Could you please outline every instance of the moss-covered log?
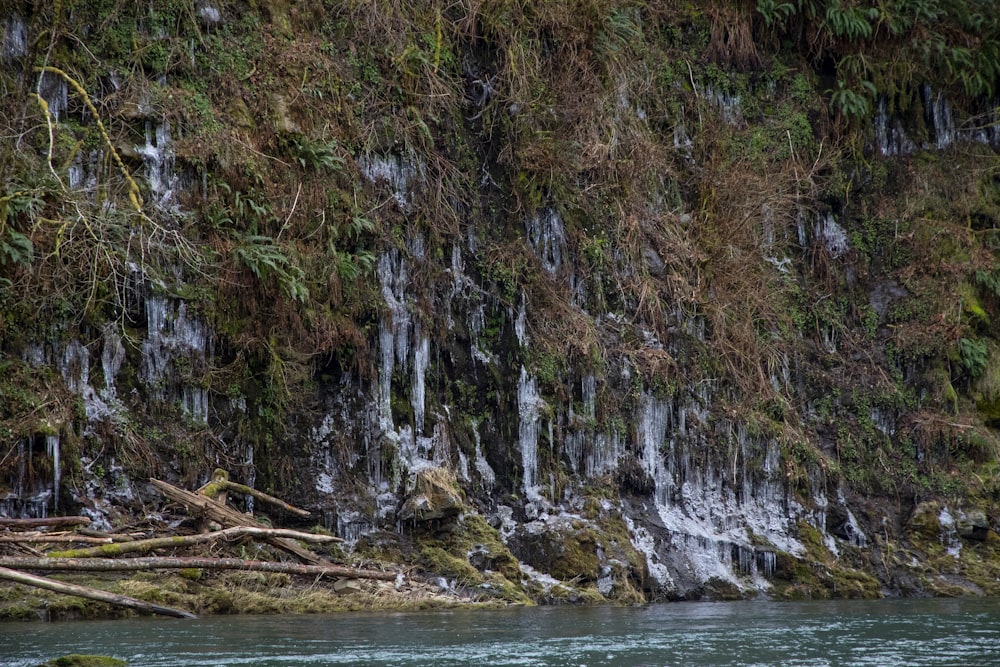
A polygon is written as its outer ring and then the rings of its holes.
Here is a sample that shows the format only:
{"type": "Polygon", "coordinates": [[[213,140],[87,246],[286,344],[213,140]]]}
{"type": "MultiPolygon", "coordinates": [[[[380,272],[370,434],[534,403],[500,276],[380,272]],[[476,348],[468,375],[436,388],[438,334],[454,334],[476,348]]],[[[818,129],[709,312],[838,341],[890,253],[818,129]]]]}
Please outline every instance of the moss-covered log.
{"type": "MultiPolygon", "coordinates": [[[[266,528],[262,524],[249,515],[234,510],[206,496],[181,489],[161,480],[151,479],[151,483],[167,498],[184,505],[191,511],[226,526],[251,526],[259,528],[266,528]]],[[[295,555],[305,562],[315,564],[321,563],[323,559],[293,542],[281,537],[267,537],[268,543],[295,555]]]]}
{"type": "Polygon", "coordinates": [[[326,575],[335,577],[395,581],[404,574],[400,572],[357,568],[335,565],[307,565],[294,563],[250,560],[231,558],[144,557],[136,558],[44,558],[8,557],[0,559],[0,567],[48,571],[132,571],[154,569],[207,569],[255,571],[307,575],[326,575]]]}
{"type": "Polygon", "coordinates": [[[279,507],[284,510],[302,517],[310,517],[310,512],[293,506],[281,499],[245,485],[230,481],[227,472],[221,469],[215,469],[211,481],[198,489],[198,493],[223,503],[225,498],[219,494],[232,491],[251,496],[262,501],[279,507]]]}
{"type": "Polygon", "coordinates": [[[112,543],[112,538],[93,537],[68,534],[54,534],[36,533],[26,533],[0,536],[0,544],[54,543],[61,542],[67,542],[81,544],[108,544],[112,543]]]}
{"type": "Polygon", "coordinates": [[[29,528],[48,527],[70,527],[82,525],[87,525],[91,523],[91,518],[82,516],[66,516],[64,517],[30,518],[14,518],[0,517],[0,527],[19,528],[25,529],[29,528]]]}
{"type": "Polygon", "coordinates": [[[219,531],[186,536],[171,536],[113,544],[109,543],[98,547],[52,552],[51,557],[62,558],[114,557],[132,553],[148,553],[155,550],[182,547],[222,540],[236,540],[248,537],[252,537],[269,540],[280,539],[292,539],[316,543],[329,543],[341,540],[332,536],[311,534],[292,530],[239,526],[219,531]]]}
{"type": "Polygon", "coordinates": [[[197,618],[194,614],[186,611],[149,603],[133,598],[79,585],[56,581],[6,568],[0,566],[0,578],[31,586],[53,591],[58,593],[91,599],[137,610],[141,612],[170,616],[180,618],[197,618]]]}

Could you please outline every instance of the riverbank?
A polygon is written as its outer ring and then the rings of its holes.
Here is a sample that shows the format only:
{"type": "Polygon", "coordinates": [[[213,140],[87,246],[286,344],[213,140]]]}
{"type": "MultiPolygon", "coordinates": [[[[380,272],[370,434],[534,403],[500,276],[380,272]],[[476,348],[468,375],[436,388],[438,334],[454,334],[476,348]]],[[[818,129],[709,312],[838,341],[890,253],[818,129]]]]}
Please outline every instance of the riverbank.
{"type": "MultiPolygon", "coordinates": [[[[383,581],[342,580],[276,573],[236,572],[215,573],[192,569],[174,573],[146,572],[118,575],[63,574],[51,577],[57,580],[95,588],[157,604],[188,610],[198,615],[259,614],[308,614],[350,611],[403,611],[462,608],[502,608],[510,603],[427,582],[408,580],[399,584],[383,581]]],[[[113,619],[134,616],[135,612],[102,602],[64,595],[16,584],[0,583],[0,621],[51,621],[113,619]]]]}

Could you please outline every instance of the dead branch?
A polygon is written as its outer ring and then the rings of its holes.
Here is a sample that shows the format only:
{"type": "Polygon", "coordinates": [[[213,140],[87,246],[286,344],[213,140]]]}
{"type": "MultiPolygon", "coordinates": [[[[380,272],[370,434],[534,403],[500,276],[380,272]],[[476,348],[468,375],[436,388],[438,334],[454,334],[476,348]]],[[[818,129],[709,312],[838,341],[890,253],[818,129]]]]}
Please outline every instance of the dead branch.
{"type": "Polygon", "coordinates": [[[133,598],[79,585],[56,581],[6,568],[0,566],[0,578],[27,585],[45,589],[64,594],[96,600],[153,614],[158,614],[181,618],[198,618],[193,614],[186,611],[149,603],[133,598]]]}
{"type": "Polygon", "coordinates": [[[82,516],[65,516],[63,517],[33,518],[12,518],[0,517],[0,527],[25,528],[50,527],[70,527],[80,525],[86,525],[91,523],[91,518],[82,516]]]}
{"type": "Polygon", "coordinates": [[[238,526],[219,531],[187,536],[171,536],[111,544],[109,539],[104,546],[56,552],[51,553],[51,557],[70,558],[82,558],[118,556],[130,553],[147,553],[156,549],[174,548],[221,540],[234,540],[246,537],[258,537],[270,541],[276,539],[292,539],[316,543],[327,543],[341,541],[340,538],[285,529],[274,529],[242,526],[238,526]]]}
{"type": "Polygon", "coordinates": [[[36,533],[26,533],[0,536],[0,544],[54,543],[59,542],[65,542],[83,544],[109,544],[113,541],[109,538],[101,538],[67,534],[57,535],[48,535],[44,533],[36,533]]]}
{"type": "Polygon", "coordinates": [[[52,558],[0,557],[0,566],[21,569],[52,571],[130,571],[152,569],[183,569],[190,568],[256,571],[308,575],[328,575],[337,577],[393,581],[401,576],[402,572],[373,570],[334,565],[307,565],[295,563],[246,560],[235,558],[163,557],[114,558],[52,558]]]}
{"type": "Polygon", "coordinates": [[[146,533],[109,533],[102,531],[86,528],[78,528],[77,532],[82,535],[93,537],[109,538],[114,542],[124,542],[133,541],[145,537],[146,533]]]}
{"type": "MultiPolygon", "coordinates": [[[[215,521],[227,527],[244,526],[251,526],[261,528],[267,528],[251,516],[237,511],[206,496],[181,489],[163,481],[151,478],[151,482],[166,498],[184,505],[193,513],[215,521]]],[[[307,563],[318,564],[324,562],[321,558],[312,552],[303,548],[294,542],[280,537],[266,538],[267,542],[296,556],[307,563]]]]}
{"type": "Polygon", "coordinates": [[[204,495],[220,502],[225,502],[225,498],[218,495],[228,491],[233,491],[254,497],[262,501],[279,507],[289,512],[305,517],[310,516],[310,512],[293,506],[283,500],[245,485],[229,481],[227,471],[220,469],[215,469],[211,481],[198,489],[197,493],[204,495]]]}

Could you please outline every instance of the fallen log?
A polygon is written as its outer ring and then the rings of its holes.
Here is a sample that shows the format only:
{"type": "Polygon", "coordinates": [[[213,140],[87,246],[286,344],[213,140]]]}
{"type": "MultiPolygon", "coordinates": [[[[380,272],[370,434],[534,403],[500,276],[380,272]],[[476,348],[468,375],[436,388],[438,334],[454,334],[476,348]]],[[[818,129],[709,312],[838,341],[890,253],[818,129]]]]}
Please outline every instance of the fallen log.
{"type": "Polygon", "coordinates": [[[221,503],[225,503],[225,492],[233,491],[254,497],[262,501],[279,507],[289,512],[304,517],[310,516],[310,512],[293,506],[285,501],[248,486],[230,481],[228,477],[228,472],[221,469],[215,469],[211,481],[198,489],[197,493],[211,498],[221,503]]]}
{"type": "Polygon", "coordinates": [[[121,533],[109,533],[102,531],[86,528],[78,528],[77,533],[90,537],[95,537],[108,538],[115,542],[124,542],[133,541],[145,537],[145,533],[135,533],[131,534],[121,533]]]}
{"type": "Polygon", "coordinates": [[[276,529],[239,526],[218,531],[185,536],[171,536],[111,544],[109,539],[104,546],[53,552],[49,556],[59,558],[82,558],[118,556],[131,553],[147,553],[155,549],[174,548],[221,540],[234,540],[246,537],[256,537],[269,540],[288,538],[307,542],[324,543],[343,541],[337,537],[307,533],[286,529],[276,529]]]}
{"type": "MultiPolygon", "coordinates": [[[[193,513],[217,522],[227,527],[248,526],[260,528],[267,527],[249,515],[242,513],[206,496],[181,489],[163,481],[155,479],[149,480],[164,496],[173,501],[184,505],[193,513]]],[[[306,563],[317,564],[324,562],[318,555],[300,546],[293,541],[280,537],[264,538],[270,544],[294,555],[306,563]]]]}
{"type": "Polygon", "coordinates": [[[165,615],[180,618],[198,618],[193,614],[186,611],[149,603],[133,598],[83,586],[53,580],[21,572],[4,567],[0,567],[0,578],[31,586],[45,589],[64,594],[96,600],[148,613],[165,615]]]}
{"type": "Polygon", "coordinates": [[[32,528],[41,527],[71,527],[79,525],[86,525],[91,523],[91,518],[82,516],[65,516],[63,517],[33,518],[12,518],[0,517],[0,527],[32,528]]]}
{"type": "Polygon", "coordinates": [[[308,575],[328,575],[336,577],[393,581],[404,575],[400,572],[373,570],[334,565],[309,565],[294,563],[248,560],[232,558],[166,557],[109,558],[58,558],[0,557],[0,567],[34,570],[53,571],[129,571],[152,569],[212,569],[256,571],[308,575]]]}
{"type": "Polygon", "coordinates": [[[0,535],[0,543],[14,543],[18,544],[29,543],[46,543],[67,542],[83,544],[110,544],[113,540],[109,538],[101,538],[76,535],[47,535],[42,533],[40,534],[0,535]]]}

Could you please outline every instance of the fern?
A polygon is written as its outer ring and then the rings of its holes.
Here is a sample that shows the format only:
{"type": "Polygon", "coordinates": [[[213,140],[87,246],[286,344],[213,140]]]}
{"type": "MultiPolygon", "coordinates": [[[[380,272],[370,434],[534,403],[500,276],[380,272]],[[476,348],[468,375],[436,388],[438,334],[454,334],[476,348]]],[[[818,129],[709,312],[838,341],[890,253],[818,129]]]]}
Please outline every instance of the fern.
{"type": "Polygon", "coordinates": [[[765,23],[769,27],[783,21],[796,13],[796,6],[791,2],[778,2],[775,0],[758,0],[757,5],[757,10],[763,19],[765,23]]]}
{"type": "Polygon", "coordinates": [[[614,55],[625,49],[631,44],[639,43],[642,38],[642,30],[640,20],[637,13],[627,8],[613,8],[598,31],[595,41],[597,53],[609,60],[613,59],[614,55]]]}
{"type": "Polygon", "coordinates": [[[963,366],[968,372],[970,377],[974,380],[980,378],[987,367],[988,359],[988,351],[986,343],[978,340],[966,338],[959,339],[959,350],[961,362],[963,366]]]}
{"type": "Polygon", "coordinates": [[[866,117],[871,113],[872,102],[877,92],[875,85],[869,81],[861,81],[861,92],[847,86],[844,80],[837,81],[838,88],[831,92],[831,106],[848,119],[858,119],[866,117]]]}
{"type": "Polygon", "coordinates": [[[30,266],[34,259],[34,249],[31,240],[25,235],[15,231],[9,230],[6,239],[0,240],[0,266],[17,265],[26,266],[30,266]]]}
{"type": "Polygon", "coordinates": [[[977,285],[985,289],[995,297],[1000,298],[1000,270],[989,271],[983,270],[977,270],[974,275],[975,281],[977,285]]]}
{"type": "Polygon", "coordinates": [[[325,143],[316,142],[303,137],[298,137],[293,140],[293,149],[297,160],[302,168],[317,171],[339,172],[344,169],[346,162],[339,154],[339,147],[336,141],[325,143]]]}
{"type": "Polygon", "coordinates": [[[294,300],[305,303],[310,293],[304,283],[305,277],[304,271],[287,257],[279,246],[268,236],[251,235],[244,238],[242,243],[234,249],[234,256],[261,281],[274,280],[287,295],[294,300]]]}
{"type": "Polygon", "coordinates": [[[834,36],[845,37],[850,40],[867,39],[871,37],[873,30],[871,20],[879,18],[880,13],[878,9],[872,8],[867,10],[854,6],[844,6],[838,1],[834,1],[827,8],[825,16],[827,27],[834,36]]]}

